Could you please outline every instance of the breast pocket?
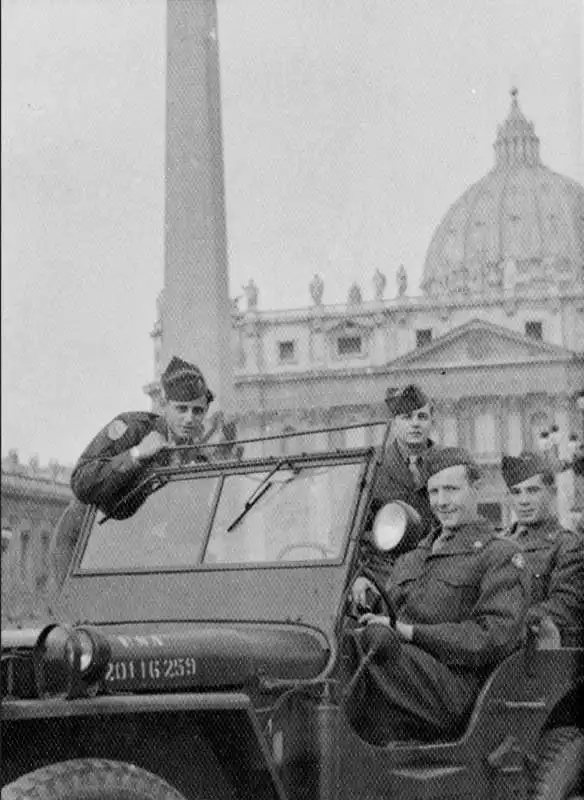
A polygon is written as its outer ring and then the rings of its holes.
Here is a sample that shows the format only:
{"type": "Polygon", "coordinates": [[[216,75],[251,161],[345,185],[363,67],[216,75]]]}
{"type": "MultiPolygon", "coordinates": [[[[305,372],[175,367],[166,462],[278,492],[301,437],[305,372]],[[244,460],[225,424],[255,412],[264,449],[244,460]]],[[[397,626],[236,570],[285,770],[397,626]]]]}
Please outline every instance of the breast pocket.
{"type": "Polygon", "coordinates": [[[417,585],[421,574],[421,569],[419,565],[410,563],[404,563],[398,560],[393,569],[390,575],[387,588],[390,599],[395,608],[399,607],[402,602],[406,599],[417,585]]]}
{"type": "Polygon", "coordinates": [[[438,622],[458,621],[469,616],[478,599],[478,589],[475,582],[467,575],[461,575],[444,573],[435,576],[430,594],[433,604],[432,612],[438,622]]]}

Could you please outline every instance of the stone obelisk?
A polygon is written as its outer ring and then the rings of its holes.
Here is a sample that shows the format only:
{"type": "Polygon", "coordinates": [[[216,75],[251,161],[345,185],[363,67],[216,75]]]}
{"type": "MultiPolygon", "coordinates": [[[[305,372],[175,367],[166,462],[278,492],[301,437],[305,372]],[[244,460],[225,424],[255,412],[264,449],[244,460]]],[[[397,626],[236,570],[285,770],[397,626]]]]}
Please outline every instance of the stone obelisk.
{"type": "Polygon", "coordinates": [[[165,252],[164,289],[161,313],[162,333],[160,365],[163,370],[173,354],[198,364],[218,399],[214,407],[230,413],[234,407],[230,335],[230,313],[225,212],[217,13],[215,0],[167,0],[165,252]]]}

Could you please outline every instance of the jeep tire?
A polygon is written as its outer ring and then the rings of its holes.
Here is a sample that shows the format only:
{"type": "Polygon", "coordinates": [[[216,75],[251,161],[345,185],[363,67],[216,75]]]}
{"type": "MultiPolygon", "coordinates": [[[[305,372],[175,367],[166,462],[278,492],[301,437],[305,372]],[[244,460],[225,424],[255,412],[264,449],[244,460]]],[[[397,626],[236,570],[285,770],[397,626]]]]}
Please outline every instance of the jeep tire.
{"type": "Polygon", "coordinates": [[[532,792],[531,796],[532,800],[581,800],[584,796],[584,732],[577,727],[567,726],[553,729],[544,736],[540,752],[540,762],[535,773],[532,792]]]}
{"type": "Polygon", "coordinates": [[[159,777],[131,764],[106,760],[89,758],[68,761],[44,767],[23,776],[3,788],[1,794],[1,800],[185,800],[184,796],[159,777]]]}

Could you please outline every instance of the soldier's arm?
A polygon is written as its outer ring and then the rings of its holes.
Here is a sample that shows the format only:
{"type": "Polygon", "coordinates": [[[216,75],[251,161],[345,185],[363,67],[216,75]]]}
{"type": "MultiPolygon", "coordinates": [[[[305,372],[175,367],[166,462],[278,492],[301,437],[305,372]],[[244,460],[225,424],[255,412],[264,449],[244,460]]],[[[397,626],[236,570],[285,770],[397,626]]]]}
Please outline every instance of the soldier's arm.
{"type": "Polygon", "coordinates": [[[584,541],[576,534],[566,532],[561,538],[549,581],[546,600],[533,607],[544,616],[549,616],[561,630],[572,630],[584,627],[584,541]]]}
{"type": "Polygon", "coordinates": [[[126,488],[134,483],[145,471],[144,465],[136,461],[130,451],[139,444],[148,430],[142,421],[118,417],[98,433],[82,454],[73,471],[71,478],[71,487],[76,497],[84,503],[101,506],[122,495],[126,488]]]}
{"type": "Polygon", "coordinates": [[[414,624],[413,629],[413,643],[425,649],[445,664],[478,668],[487,667],[511,653],[520,644],[523,622],[529,599],[529,576],[524,557],[517,546],[510,542],[500,540],[489,543],[484,554],[486,563],[481,581],[479,598],[467,620],[434,624],[414,624]]]}

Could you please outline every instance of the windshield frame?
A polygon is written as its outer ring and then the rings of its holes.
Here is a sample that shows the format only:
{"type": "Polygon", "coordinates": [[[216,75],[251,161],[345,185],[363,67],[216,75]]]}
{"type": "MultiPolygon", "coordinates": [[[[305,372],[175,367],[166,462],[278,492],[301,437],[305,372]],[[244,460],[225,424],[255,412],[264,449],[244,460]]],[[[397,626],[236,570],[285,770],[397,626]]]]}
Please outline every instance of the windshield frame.
{"type": "Polygon", "coordinates": [[[171,573],[220,572],[238,570],[290,569],[312,567],[338,567],[345,560],[368,468],[375,446],[323,453],[304,453],[299,455],[275,456],[239,461],[189,464],[183,467],[158,467],[142,483],[152,481],[154,477],[164,478],[165,482],[209,478],[219,478],[199,550],[199,562],[186,565],[151,567],[153,566],[86,568],[81,566],[91,534],[100,521],[96,516],[101,513],[94,506],[86,516],[72,562],[70,575],[74,578],[123,575],[161,575],[171,573]],[[226,478],[234,475],[265,472],[269,473],[282,461],[295,467],[301,473],[307,469],[354,463],[361,465],[355,483],[355,488],[338,556],[330,559],[310,559],[282,561],[204,562],[226,478]]]}

